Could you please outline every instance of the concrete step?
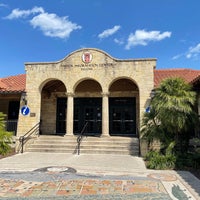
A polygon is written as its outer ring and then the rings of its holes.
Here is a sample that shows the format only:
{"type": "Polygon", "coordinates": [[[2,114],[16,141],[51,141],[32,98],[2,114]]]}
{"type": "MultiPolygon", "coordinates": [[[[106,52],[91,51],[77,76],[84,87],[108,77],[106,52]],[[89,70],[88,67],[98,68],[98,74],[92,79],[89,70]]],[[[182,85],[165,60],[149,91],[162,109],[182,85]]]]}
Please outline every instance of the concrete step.
{"type": "MultiPolygon", "coordinates": [[[[114,149],[112,150],[116,149],[125,150],[125,149],[130,150],[138,150],[138,147],[137,146],[133,146],[132,144],[132,146],[124,145],[125,146],[117,145],[119,146],[113,145],[105,145],[101,144],[95,145],[85,144],[81,144],[80,147],[82,149],[92,149],[90,150],[99,149],[114,149]]],[[[75,149],[77,145],[73,145],[71,144],[67,145],[51,144],[30,144],[28,148],[39,148],[37,149],[42,148],[40,149],[44,148],[57,149],[75,149]]]]}
{"type": "MultiPolygon", "coordinates": [[[[89,142],[100,143],[104,142],[109,143],[132,143],[130,142],[134,143],[139,141],[138,140],[137,138],[114,138],[106,137],[96,138],[88,137],[84,137],[83,139],[82,137],[82,142],[86,142],[85,141],[89,142]]],[[[46,137],[39,137],[37,141],[37,142],[42,143],[77,143],[77,137],[68,137],[58,138],[52,137],[54,138],[49,137],[45,138],[46,137]]]]}
{"type": "MultiPolygon", "coordinates": [[[[80,152],[86,154],[118,154],[133,155],[137,156],[139,153],[139,143],[138,138],[115,137],[114,137],[83,137],[80,147],[80,152]]],[[[77,147],[77,136],[63,136],[65,137],[52,135],[50,136],[42,136],[44,135],[40,136],[31,143],[26,146],[26,151],[33,152],[54,152],[73,153],[76,151],[77,147]]]]}
{"type": "MultiPolygon", "coordinates": [[[[138,153],[136,152],[131,151],[127,150],[115,150],[111,149],[113,150],[103,149],[96,149],[91,151],[91,149],[80,149],[80,154],[112,154],[127,155],[131,155],[138,156],[138,153]]],[[[77,149],[57,149],[41,148],[29,148],[28,152],[40,152],[57,153],[63,153],[78,154],[77,149]]]]}
{"type": "MultiPolygon", "coordinates": [[[[107,137],[105,136],[99,137],[83,136],[83,139],[87,139],[87,141],[94,141],[98,140],[99,142],[99,138],[101,141],[129,141],[137,141],[138,139],[139,138],[131,137],[116,137],[118,136],[107,137]]],[[[72,141],[76,140],[78,136],[57,136],[53,135],[51,136],[47,135],[49,136],[40,135],[38,138],[38,139],[43,140],[54,141],[52,140],[63,141],[72,141]]]]}
{"type": "MultiPolygon", "coordinates": [[[[131,142],[115,141],[87,141],[83,140],[82,142],[81,140],[81,145],[87,144],[90,145],[107,145],[112,146],[110,145],[121,146],[119,145],[124,146],[122,145],[127,146],[127,145],[132,146],[134,145],[138,142],[131,142]]],[[[77,141],[69,141],[71,142],[67,141],[38,141],[33,144],[39,144],[44,145],[42,144],[48,145],[46,144],[51,145],[51,144],[54,145],[76,145],[77,143],[77,141]]]]}

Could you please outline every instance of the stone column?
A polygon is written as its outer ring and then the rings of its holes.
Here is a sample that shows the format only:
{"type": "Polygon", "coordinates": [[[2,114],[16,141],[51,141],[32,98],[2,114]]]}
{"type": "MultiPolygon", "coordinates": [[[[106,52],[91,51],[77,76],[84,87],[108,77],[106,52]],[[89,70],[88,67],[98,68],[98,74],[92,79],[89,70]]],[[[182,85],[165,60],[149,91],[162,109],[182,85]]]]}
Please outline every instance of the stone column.
{"type": "Polygon", "coordinates": [[[67,124],[66,122],[67,129],[67,133],[65,134],[69,135],[73,135],[73,115],[74,99],[74,94],[72,93],[67,93],[68,98],[67,101],[67,124]]]}
{"type": "Polygon", "coordinates": [[[108,97],[108,93],[102,93],[102,136],[108,136],[106,137],[110,136],[109,133],[109,108],[108,97]]]}

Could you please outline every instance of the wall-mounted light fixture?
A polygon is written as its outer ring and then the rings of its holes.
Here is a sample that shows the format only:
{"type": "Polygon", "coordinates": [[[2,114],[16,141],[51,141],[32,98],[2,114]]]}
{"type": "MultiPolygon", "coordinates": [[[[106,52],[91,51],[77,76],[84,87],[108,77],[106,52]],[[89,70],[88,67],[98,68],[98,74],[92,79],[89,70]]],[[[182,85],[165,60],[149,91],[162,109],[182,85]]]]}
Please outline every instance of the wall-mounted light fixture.
{"type": "Polygon", "coordinates": [[[150,97],[152,100],[155,95],[155,90],[152,90],[150,94],[150,97]]]}
{"type": "Polygon", "coordinates": [[[24,103],[24,105],[27,105],[27,97],[26,92],[23,92],[22,95],[22,100],[24,103]]]}

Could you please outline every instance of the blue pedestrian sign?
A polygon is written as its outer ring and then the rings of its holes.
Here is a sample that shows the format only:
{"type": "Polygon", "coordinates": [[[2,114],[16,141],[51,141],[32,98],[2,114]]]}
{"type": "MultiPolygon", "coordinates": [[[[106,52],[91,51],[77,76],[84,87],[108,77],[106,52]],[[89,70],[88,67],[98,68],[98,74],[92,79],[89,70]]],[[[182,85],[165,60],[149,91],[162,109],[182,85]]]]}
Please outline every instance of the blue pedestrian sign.
{"type": "Polygon", "coordinates": [[[25,116],[29,114],[30,112],[30,110],[28,106],[23,106],[21,109],[21,114],[25,116]]]}

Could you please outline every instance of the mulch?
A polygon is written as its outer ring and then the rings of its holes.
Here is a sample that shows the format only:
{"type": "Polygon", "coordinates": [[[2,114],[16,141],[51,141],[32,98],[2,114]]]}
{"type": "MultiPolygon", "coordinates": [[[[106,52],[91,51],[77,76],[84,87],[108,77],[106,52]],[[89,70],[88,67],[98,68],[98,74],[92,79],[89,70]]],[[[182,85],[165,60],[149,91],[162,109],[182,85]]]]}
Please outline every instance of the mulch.
{"type": "Polygon", "coordinates": [[[1,155],[0,153],[0,159],[12,156],[16,154],[15,149],[13,147],[10,152],[8,154],[4,155],[1,155]]]}

